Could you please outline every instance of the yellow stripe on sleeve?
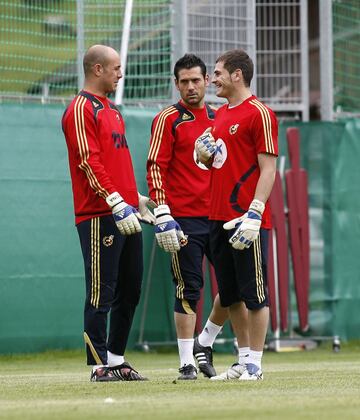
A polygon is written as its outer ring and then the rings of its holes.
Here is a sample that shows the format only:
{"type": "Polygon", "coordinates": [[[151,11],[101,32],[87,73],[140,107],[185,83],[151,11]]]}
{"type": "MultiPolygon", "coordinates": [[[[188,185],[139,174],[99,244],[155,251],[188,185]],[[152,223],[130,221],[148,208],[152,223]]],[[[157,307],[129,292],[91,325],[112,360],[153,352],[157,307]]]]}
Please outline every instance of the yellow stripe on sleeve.
{"type": "Polygon", "coordinates": [[[163,136],[166,119],[169,116],[177,112],[177,109],[171,106],[160,113],[159,117],[156,123],[153,134],[150,148],[148,158],[148,160],[152,161],[156,161],[156,160],[160,147],[163,136]]]}
{"type": "Polygon", "coordinates": [[[86,97],[79,96],[75,103],[74,109],[75,127],[77,140],[80,156],[81,161],[79,165],[80,169],[84,171],[89,181],[91,188],[99,195],[104,198],[105,198],[109,195],[108,191],[101,186],[94,173],[91,167],[87,161],[90,155],[87,137],[86,133],[84,115],[84,109],[86,101],[86,97]]]}
{"type": "Polygon", "coordinates": [[[259,101],[255,99],[250,101],[250,103],[256,107],[260,112],[260,113],[262,119],[264,136],[265,140],[265,144],[266,152],[269,153],[274,154],[274,146],[272,136],[272,124],[270,114],[268,109],[259,101]]]}
{"type": "Polygon", "coordinates": [[[163,138],[165,125],[167,117],[173,114],[178,112],[176,108],[172,106],[170,106],[160,113],[155,125],[153,132],[149,153],[148,157],[148,161],[150,162],[149,172],[152,184],[155,190],[156,200],[157,204],[163,204],[166,202],[165,197],[165,193],[162,180],[160,168],[156,160],[158,156],[161,145],[163,138]]]}

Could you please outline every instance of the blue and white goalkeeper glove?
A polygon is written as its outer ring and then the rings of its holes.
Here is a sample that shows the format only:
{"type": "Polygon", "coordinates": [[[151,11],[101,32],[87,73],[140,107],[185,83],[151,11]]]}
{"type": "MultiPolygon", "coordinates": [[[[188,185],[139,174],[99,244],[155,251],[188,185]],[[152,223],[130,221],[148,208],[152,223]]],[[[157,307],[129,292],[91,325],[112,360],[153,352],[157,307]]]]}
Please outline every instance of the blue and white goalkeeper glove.
{"type": "Polygon", "coordinates": [[[223,225],[224,230],[229,230],[236,229],[234,233],[229,240],[233,248],[240,250],[247,248],[249,248],[259,235],[262,219],[262,215],[265,208],[264,203],[259,200],[255,199],[251,202],[249,209],[242,217],[233,219],[223,225]]]}
{"type": "Polygon", "coordinates": [[[130,235],[142,231],[137,215],[138,213],[136,209],[130,205],[125,202],[118,192],[114,192],[106,198],[107,204],[111,207],[114,219],[118,229],[122,235],[130,235]]]}
{"type": "Polygon", "coordinates": [[[195,144],[195,149],[197,158],[201,163],[206,164],[211,158],[214,154],[216,149],[216,145],[215,140],[211,133],[212,128],[210,127],[205,130],[203,134],[196,139],[195,144]]]}
{"type": "Polygon", "coordinates": [[[174,252],[179,251],[181,246],[187,245],[187,238],[184,234],[179,224],[175,221],[171,215],[169,207],[166,205],[160,205],[154,209],[154,213],[156,218],[155,229],[155,236],[157,240],[159,246],[167,252],[174,252]]]}

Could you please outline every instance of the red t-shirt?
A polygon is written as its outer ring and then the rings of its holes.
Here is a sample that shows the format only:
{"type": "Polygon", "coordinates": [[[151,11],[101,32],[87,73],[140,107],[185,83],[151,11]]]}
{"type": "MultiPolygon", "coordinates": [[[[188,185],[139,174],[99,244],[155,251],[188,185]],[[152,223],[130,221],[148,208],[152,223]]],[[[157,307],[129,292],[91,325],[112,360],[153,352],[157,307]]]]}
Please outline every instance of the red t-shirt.
{"type": "MultiPolygon", "coordinates": [[[[266,153],[278,156],[278,124],[274,112],[258,100],[255,96],[252,96],[239,105],[230,109],[228,105],[223,105],[217,112],[212,133],[216,141],[216,152],[212,166],[210,219],[215,220],[228,221],[245,213],[254,197],[256,187],[260,173],[258,162],[258,154],[266,153]]],[[[268,204],[266,204],[262,220],[262,228],[271,228],[270,211],[268,204]]]]}
{"type": "Polygon", "coordinates": [[[111,211],[105,200],[107,196],[116,191],[123,197],[125,202],[133,206],[138,206],[138,196],[135,178],[130,154],[125,135],[125,126],[122,116],[114,104],[106,98],[93,95],[85,91],[81,91],[73,100],[64,113],[62,121],[62,126],[65,136],[68,149],[69,164],[72,184],[76,224],[91,218],[111,214],[111,211]]]}
{"type": "Polygon", "coordinates": [[[150,197],[158,204],[165,204],[169,205],[172,215],[178,217],[198,217],[209,216],[210,171],[200,163],[196,163],[196,155],[194,149],[195,141],[208,127],[212,127],[215,114],[214,110],[206,104],[201,110],[187,107],[181,102],[166,108],[155,117],[152,125],[150,147],[147,163],[147,178],[150,197]]]}

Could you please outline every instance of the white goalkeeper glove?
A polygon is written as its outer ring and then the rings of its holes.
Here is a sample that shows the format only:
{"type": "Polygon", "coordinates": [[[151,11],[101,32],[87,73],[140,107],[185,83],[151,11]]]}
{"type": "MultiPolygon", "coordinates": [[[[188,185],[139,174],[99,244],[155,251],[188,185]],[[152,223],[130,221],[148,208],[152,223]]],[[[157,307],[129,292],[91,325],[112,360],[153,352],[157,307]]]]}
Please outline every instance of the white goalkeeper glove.
{"type": "Polygon", "coordinates": [[[130,235],[142,231],[138,218],[136,215],[138,213],[136,209],[130,205],[127,204],[120,195],[119,193],[115,192],[106,198],[107,204],[111,207],[114,219],[117,226],[121,234],[126,235],[130,235]]]}
{"type": "Polygon", "coordinates": [[[210,127],[205,130],[203,134],[196,139],[195,144],[195,149],[197,158],[200,162],[204,164],[208,162],[210,158],[214,155],[216,149],[216,145],[215,140],[211,133],[212,128],[210,127]]]}
{"type": "Polygon", "coordinates": [[[265,207],[264,203],[259,200],[255,199],[251,202],[249,209],[242,217],[233,219],[223,225],[224,230],[229,230],[236,229],[234,233],[229,240],[229,243],[231,243],[233,248],[241,250],[249,248],[259,235],[260,227],[261,227],[262,215],[265,207]]]}
{"type": "Polygon", "coordinates": [[[156,207],[156,203],[148,197],[144,196],[139,193],[138,192],[139,206],[139,213],[137,213],[137,217],[138,217],[140,221],[154,225],[156,220],[155,216],[153,214],[148,207],[152,208],[156,207]]]}
{"type": "Polygon", "coordinates": [[[169,207],[166,205],[160,205],[154,209],[154,213],[156,218],[155,231],[155,236],[157,240],[159,246],[167,252],[174,252],[179,251],[181,246],[187,245],[187,238],[181,229],[179,224],[175,221],[171,215],[169,207]]]}

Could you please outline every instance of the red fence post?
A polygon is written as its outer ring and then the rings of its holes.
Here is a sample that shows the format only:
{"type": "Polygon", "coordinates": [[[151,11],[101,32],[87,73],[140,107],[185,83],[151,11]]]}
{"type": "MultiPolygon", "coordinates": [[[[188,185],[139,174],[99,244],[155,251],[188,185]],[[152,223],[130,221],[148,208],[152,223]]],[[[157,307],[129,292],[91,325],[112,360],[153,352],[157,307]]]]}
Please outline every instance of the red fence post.
{"type": "Polygon", "coordinates": [[[288,221],[290,240],[290,246],[292,258],[295,288],[297,303],[300,329],[305,333],[308,329],[308,317],[309,307],[308,303],[310,274],[310,250],[309,227],[308,202],[308,183],[306,171],[300,167],[300,138],[298,128],[287,128],[287,142],[291,168],[285,172],[286,189],[288,209],[288,221]]]}

